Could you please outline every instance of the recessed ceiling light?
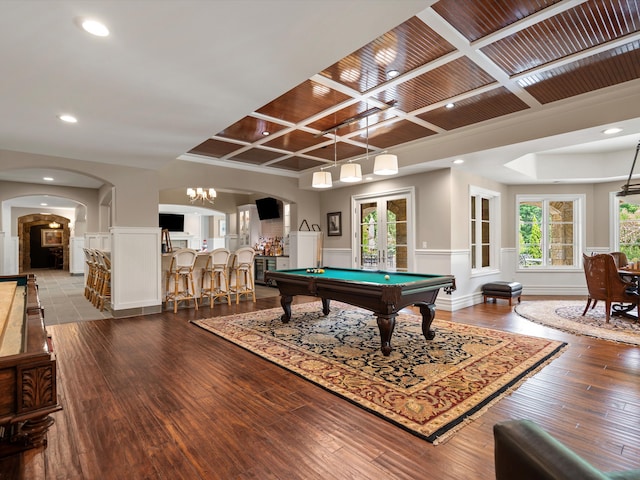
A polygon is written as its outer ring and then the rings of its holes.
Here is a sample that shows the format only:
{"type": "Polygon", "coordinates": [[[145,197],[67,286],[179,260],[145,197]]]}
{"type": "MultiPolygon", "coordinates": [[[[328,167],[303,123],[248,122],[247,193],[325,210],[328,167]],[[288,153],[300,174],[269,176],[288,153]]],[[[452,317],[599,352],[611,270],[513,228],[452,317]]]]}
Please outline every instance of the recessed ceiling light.
{"type": "Polygon", "coordinates": [[[43,177],[43,180],[48,181],[54,181],[54,178],[52,177],[43,177]]]}
{"type": "Polygon", "coordinates": [[[444,106],[448,109],[454,108],[455,104],[453,103],[448,103],[444,106]]]}
{"type": "Polygon", "coordinates": [[[388,78],[393,78],[397,77],[400,73],[398,70],[392,69],[394,70],[389,70],[387,73],[388,78]]]}
{"type": "Polygon", "coordinates": [[[46,203],[40,203],[40,206],[48,206],[48,204],[46,203]]]}
{"type": "Polygon", "coordinates": [[[108,28],[102,23],[96,20],[92,19],[82,19],[81,24],[82,28],[87,32],[95,36],[104,37],[108,36],[109,32],[108,28]]]}
{"type": "Polygon", "coordinates": [[[465,162],[464,159],[456,159],[452,162],[455,164],[461,164],[465,162]]]}
{"type": "Polygon", "coordinates": [[[66,114],[57,115],[59,116],[57,117],[62,121],[66,122],[67,123],[77,123],[77,118],[72,115],[66,114]]]}
{"type": "Polygon", "coordinates": [[[605,135],[610,135],[621,132],[623,130],[622,128],[614,127],[613,128],[609,128],[602,131],[602,133],[607,134],[605,135]]]}
{"type": "Polygon", "coordinates": [[[262,134],[264,136],[269,136],[270,134],[271,133],[267,131],[263,131],[262,134]]]}

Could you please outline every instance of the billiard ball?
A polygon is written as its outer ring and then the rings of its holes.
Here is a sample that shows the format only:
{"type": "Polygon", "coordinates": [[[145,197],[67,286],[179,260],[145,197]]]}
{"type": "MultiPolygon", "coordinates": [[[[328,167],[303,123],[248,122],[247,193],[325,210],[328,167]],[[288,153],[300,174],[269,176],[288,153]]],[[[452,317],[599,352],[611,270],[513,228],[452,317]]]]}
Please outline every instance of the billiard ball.
{"type": "Polygon", "coordinates": [[[384,278],[385,280],[389,280],[390,278],[390,276],[389,275],[385,275],[384,278]]]}

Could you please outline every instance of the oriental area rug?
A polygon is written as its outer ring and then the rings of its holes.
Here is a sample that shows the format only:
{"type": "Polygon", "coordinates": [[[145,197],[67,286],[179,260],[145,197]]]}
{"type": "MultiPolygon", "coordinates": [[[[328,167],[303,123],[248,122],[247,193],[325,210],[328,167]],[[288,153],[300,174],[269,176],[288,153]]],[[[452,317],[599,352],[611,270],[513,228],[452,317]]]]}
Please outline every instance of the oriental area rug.
{"type": "Polygon", "coordinates": [[[518,304],[515,308],[515,312],[526,319],[539,324],[574,334],[590,336],[602,339],[634,345],[640,345],[640,325],[636,320],[620,316],[611,316],[608,324],[606,320],[604,302],[598,302],[595,308],[589,309],[584,317],[582,315],[587,301],[544,301],[529,301],[518,304]]]}
{"type": "Polygon", "coordinates": [[[394,350],[386,358],[380,350],[380,338],[375,315],[370,312],[338,302],[331,302],[331,313],[323,317],[319,301],[294,306],[292,318],[286,325],[280,320],[283,311],[278,308],[223,317],[191,321],[196,325],[236,344],[332,392],[434,444],[442,442],[464,425],[472,420],[559,354],[566,343],[494,330],[436,319],[431,327],[436,330],[436,337],[428,342],[421,333],[421,319],[420,315],[402,314],[398,315],[391,343],[394,350]]]}

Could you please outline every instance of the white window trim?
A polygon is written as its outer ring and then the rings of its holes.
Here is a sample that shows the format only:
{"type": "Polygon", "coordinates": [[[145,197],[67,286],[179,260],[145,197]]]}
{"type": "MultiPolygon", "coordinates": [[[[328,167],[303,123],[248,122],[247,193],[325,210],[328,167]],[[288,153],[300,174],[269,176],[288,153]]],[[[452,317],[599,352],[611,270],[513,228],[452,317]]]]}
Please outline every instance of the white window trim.
{"type": "MultiPolygon", "coordinates": [[[[582,270],[582,254],[584,251],[586,239],[586,194],[539,194],[537,195],[516,195],[515,204],[515,217],[516,261],[515,263],[517,272],[548,271],[571,271],[582,270]],[[574,236],[574,265],[570,266],[530,266],[526,268],[522,268],[518,260],[520,251],[518,242],[520,225],[519,206],[521,202],[549,202],[552,201],[575,201],[574,236]]],[[[544,222],[545,226],[543,232],[546,232],[546,224],[547,220],[545,218],[544,222]]]]}
{"type": "Polygon", "coordinates": [[[489,200],[490,220],[490,265],[486,267],[476,268],[472,268],[471,261],[471,232],[471,215],[469,215],[469,220],[468,224],[469,232],[469,265],[471,272],[471,276],[482,276],[500,271],[501,231],[501,193],[472,185],[469,185],[469,198],[467,206],[469,206],[471,197],[475,196],[488,199],[489,200]]]}

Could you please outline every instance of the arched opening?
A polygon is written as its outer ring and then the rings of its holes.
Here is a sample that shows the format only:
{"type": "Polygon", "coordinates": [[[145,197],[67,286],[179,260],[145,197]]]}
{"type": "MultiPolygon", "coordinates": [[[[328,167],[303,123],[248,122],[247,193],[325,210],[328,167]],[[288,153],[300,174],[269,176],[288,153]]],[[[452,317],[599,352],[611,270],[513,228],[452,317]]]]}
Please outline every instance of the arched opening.
{"type": "Polygon", "coordinates": [[[38,268],[55,268],[65,270],[69,270],[69,240],[70,236],[69,219],[60,215],[37,213],[22,216],[18,218],[19,255],[19,272],[23,273],[38,268]]]}

